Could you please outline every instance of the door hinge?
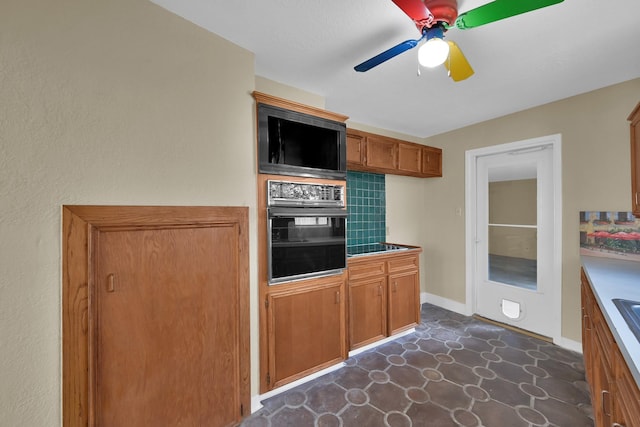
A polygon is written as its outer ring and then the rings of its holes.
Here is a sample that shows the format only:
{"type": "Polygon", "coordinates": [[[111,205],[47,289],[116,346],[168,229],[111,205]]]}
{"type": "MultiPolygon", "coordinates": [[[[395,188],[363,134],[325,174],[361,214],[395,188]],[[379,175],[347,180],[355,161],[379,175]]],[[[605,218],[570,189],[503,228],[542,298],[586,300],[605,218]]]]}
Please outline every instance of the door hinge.
{"type": "Polygon", "coordinates": [[[266,375],[266,381],[267,385],[270,385],[271,381],[270,375],[268,372],[266,375]]]}

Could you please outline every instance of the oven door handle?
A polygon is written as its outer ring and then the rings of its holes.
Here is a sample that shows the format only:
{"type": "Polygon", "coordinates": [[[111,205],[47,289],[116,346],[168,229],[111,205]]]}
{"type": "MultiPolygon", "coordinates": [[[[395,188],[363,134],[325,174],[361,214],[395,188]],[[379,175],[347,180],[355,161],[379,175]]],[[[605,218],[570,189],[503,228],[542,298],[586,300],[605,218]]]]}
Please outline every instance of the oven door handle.
{"type": "Polygon", "coordinates": [[[318,208],[295,208],[273,207],[268,208],[269,218],[288,217],[334,217],[347,218],[347,211],[344,209],[318,208]]]}

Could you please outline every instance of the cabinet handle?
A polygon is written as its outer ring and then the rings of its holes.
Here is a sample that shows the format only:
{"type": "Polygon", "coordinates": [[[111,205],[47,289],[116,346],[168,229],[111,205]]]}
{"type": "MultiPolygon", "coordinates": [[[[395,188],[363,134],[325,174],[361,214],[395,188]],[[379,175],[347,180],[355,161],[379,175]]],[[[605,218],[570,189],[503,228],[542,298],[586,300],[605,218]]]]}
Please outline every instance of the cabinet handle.
{"type": "Polygon", "coordinates": [[[394,292],[397,292],[397,281],[394,281],[394,292]]]}
{"type": "Polygon", "coordinates": [[[583,315],[583,325],[584,329],[589,331],[592,329],[588,327],[587,328],[588,323],[588,319],[589,319],[588,315],[584,314],[586,315],[583,315]]]}
{"type": "Polygon", "coordinates": [[[110,273],[107,277],[107,284],[106,291],[110,293],[114,292],[115,290],[115,275],[112,273],[110,273]]]}
{"type": "Polygon", "coordinates": [[[336,300],[336,304],[339,304],[340,302],[340,291],[337,291],[335,294],[336,300]]]}
{"type": "Polygon", "coordinates": [[[382,286],[380,286],[382,285],[378,286],[378,296],[382,296],[382,286]]]}
{"type": "Polygon", "coordinates": [[[612,424],[612,427],[625,427],[625,426],[619,423],[616,422],[612,424]]]}
{"type": "MultiPolygon", "coordinates": [[[[602,390],[601,393],[601,407],[604,414],[605,415],[608,417],[612,416],[611,415],[610,412],[607,412],[606,407],[605,409],[605,394],[610,396],[610,392],[607,390],[602,390]]],[[[608,402],[609,400],[610,399],[606,399],[608,402]]],[[[611,405],[606,405],[609,406],[611,405]]]]}

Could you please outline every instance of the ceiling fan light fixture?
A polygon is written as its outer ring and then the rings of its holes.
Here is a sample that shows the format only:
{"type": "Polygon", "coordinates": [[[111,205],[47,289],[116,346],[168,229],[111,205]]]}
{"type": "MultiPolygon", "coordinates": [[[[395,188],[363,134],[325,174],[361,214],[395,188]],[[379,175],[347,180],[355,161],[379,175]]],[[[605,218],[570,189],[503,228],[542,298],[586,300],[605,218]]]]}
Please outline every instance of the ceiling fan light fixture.
{"type": "Polygon", "coordinates": [[[442,64],[445,62],[449,55],[449,44],[439,37],[434,37],[427,40],[418,50],[418,62],[425,67],[432,68],[442,64]]]}

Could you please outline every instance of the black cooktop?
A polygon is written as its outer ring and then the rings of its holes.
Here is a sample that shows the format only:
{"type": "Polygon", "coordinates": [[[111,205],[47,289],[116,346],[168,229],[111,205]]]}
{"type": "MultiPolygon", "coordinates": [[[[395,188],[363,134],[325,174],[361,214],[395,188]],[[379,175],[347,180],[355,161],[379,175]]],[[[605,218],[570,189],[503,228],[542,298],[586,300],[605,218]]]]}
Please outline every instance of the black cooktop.
{"type": "Polygon", "coordinates": [[[392,244],[380,243],[374,243],[370,244],[366,244],[348,247],[347,248],[347,256],[354,256],[374,253],[381,252],[385,252],[403,250],[409,249],[406,247],[392,244]]]}

